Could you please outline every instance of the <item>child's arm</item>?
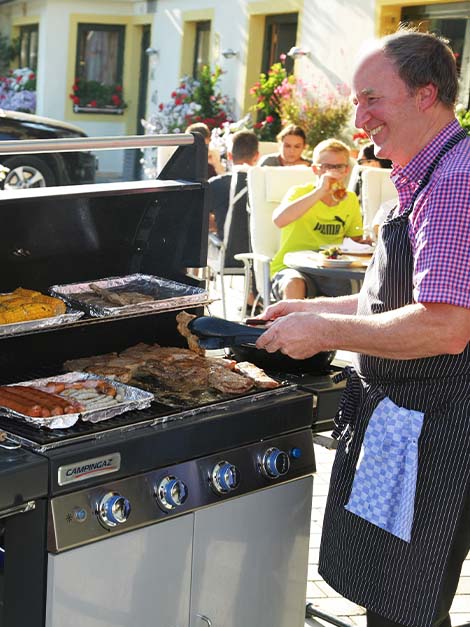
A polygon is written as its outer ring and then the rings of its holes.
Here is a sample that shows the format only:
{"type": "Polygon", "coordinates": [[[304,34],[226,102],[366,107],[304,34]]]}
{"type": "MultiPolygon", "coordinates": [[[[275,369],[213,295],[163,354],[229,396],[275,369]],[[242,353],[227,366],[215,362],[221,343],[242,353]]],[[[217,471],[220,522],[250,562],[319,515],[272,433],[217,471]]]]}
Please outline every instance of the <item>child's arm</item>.
{"type": "Polygon", "coordinates": [[[274,210],[272,218],[274,223],[277,227],[282,228],[288,225],[303,216],[314,204],[328,196],[330,189],[330,184],[335,180],[327,176],[323,176],[320,180],[320,185],[311,192],[292,201],[285,200],[274,210]]]}

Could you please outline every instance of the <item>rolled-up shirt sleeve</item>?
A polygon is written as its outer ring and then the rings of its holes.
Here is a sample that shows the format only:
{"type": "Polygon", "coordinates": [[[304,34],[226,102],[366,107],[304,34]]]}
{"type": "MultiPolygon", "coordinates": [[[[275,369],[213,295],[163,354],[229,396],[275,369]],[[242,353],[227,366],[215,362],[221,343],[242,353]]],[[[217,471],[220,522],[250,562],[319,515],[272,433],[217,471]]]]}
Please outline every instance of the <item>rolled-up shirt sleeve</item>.
{"type": "Polygon", "coordinates": [[[414,255],[414,283],[413,290],[414,300],[421,303],[428,302],[443,303],[470,308],[470,172],[454,171],[441,176],[430,189],[425,200],[411,220],[410,233],[414,255]]]}

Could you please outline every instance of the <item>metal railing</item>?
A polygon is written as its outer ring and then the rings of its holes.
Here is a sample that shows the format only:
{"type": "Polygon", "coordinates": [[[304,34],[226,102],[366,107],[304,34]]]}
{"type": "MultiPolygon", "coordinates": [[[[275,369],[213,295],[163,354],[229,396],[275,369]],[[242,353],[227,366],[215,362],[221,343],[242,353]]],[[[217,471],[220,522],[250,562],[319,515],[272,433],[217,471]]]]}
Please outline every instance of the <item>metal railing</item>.
{"type": "Polygon", "coordinates": [[[177,146],[190,145],[194,143],[194,136],[190,134],[164,134],[160,135],[147,135],[81,138],[36,140],[16,140],[0,141],[0,154],[32,154],[50,152],[69,152],[99,150],[110,150],[140,148],[156,148],[160,146],[177,146]]]}

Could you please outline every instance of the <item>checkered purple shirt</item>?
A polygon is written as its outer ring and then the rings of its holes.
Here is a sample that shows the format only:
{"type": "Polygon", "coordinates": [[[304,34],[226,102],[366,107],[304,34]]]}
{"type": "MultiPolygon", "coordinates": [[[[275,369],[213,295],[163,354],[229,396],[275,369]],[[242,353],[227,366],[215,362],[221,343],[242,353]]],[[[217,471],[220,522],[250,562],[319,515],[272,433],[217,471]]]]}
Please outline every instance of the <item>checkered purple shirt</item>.
{"type": "MultiPolygon", "coordinates": [[[[470,137],[460,142],[445,155],[431,177],[429,184],[419,196],[415,204],[415,208],[410,217],[409,233],[414,257],[414,298],[416,302],[432,302],[445,303],[470,308],[470,137]]],[[[447,126],[419,153],[405,167],[395,166],[392,173],[392,179],[398,191],[400,214],[408,207],[412,196],[435,156],[448,140],[460,130],[460,124],[455,120],[447,126]]]]}

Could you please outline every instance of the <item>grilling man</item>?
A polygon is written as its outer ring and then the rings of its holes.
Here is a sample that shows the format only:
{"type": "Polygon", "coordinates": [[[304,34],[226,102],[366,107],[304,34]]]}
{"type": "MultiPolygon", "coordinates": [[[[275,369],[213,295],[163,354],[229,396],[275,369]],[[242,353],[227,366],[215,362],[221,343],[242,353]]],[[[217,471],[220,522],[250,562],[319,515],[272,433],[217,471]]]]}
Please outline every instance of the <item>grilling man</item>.
{"type": "Polygon", "coordinates": [[[375,155],[394,161],[392,175],[399,197],[399,205],[382,226],[376,251],[359,295],[307,301],[283,301],[267,308],[261,318],[274,321],[257,342],[258,347],[302,358],[324,350],[339,349],[355,351],[354,368],[347,370],[348,383],[337,419],[338,448],[331,479],[320,554],[320,573],[342,595],[367,608],[368,627],[415,627],[450,626],[449,612],[462,564],[470,548],[470,254],[470,141],[455,119],[454,110],[458,84],[454,55],[442,40],[432,35],[403,30],[382,40],[358,64],[353,83],[357,127],[365,130],[375,145],[375,155]]]}

